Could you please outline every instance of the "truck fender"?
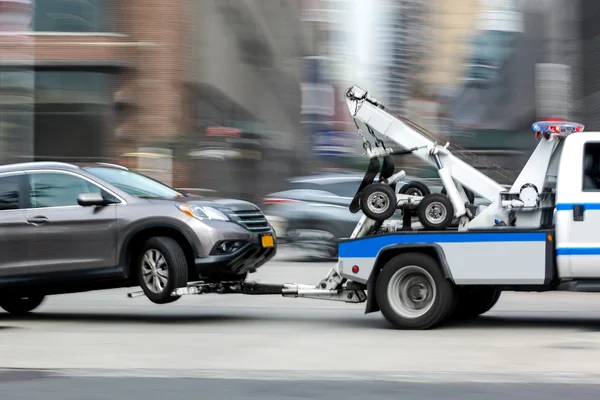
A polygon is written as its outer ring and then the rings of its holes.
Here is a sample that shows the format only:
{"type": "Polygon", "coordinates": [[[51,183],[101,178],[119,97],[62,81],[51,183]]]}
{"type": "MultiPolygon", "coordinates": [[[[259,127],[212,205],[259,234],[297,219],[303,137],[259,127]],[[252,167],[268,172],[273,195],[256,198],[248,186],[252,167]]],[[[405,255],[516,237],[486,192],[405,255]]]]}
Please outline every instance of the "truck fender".
{"type": "Polygon", "coordinates": [[[453,278],[442,247],[436,243],[411,243],[409,244],[395,244],[383,247],[379,252],[376,258],[367,282],[367,292],[374,295],[367,295],[365,314],[380,311],[374,294],[376,282],[381,271],[388,261],[400,254],[411,252],[417,252],[426,254],[437,260],[445,278],[453,282],[453,278]]]}

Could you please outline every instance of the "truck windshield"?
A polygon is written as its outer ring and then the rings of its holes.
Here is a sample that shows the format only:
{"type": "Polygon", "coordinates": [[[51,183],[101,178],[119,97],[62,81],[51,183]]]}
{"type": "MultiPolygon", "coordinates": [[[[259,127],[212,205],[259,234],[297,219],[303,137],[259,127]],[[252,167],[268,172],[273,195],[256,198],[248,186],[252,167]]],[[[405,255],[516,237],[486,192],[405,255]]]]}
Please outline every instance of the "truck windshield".
{"type": "Polygon", "coordinates": [[[116,187],[130,195],[142,198],[173,198],[185,196],[184,194],[174,189],[167,185],[148,177],[131,171],[114,168],[100,167],[89,167],[84,169],[92,174],[116,187]]]}

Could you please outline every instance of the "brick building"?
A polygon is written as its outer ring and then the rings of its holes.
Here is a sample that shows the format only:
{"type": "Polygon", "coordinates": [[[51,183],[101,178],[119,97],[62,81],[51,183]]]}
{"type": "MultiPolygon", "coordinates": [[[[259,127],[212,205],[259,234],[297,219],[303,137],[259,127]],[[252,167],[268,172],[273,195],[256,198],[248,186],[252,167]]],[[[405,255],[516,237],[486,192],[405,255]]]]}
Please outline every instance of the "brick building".
{"type": "Polygon", "coordinates": [[[256,186],[242,190],[236,182],[228,187],[219,186],[224,174],[235,176],[236,171],[261,168],[247,160],[280,162],[266,153],[281,155],[294,154],[300,139],[300,61],[303,51],[300,11],[293,0],[260,1],[198,0],[88,0],[81,2],[62,0],[0,0],[0,161],[95,159],[127,164],[180,187],[208,187],[233,195],[256,196],[256,186]],[[208,147],[227,155],[227,150],[238,155],[234,160],[221,156],[211,159],[193,155],[208,147]],[[224,132],[236,132],[236,137],[209,136],[212,126],[232,128],[224,132]],[[247,143],[256,143],[249,152],[247,143]],[[209,178],[217,173],[220,179],[209,178]]]}

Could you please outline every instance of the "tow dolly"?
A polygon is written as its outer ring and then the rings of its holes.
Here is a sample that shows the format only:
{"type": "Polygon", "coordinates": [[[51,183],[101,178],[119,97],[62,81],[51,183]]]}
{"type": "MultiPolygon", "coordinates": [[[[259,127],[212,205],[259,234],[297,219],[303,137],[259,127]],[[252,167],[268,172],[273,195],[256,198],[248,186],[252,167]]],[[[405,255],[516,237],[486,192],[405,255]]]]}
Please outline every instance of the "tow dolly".
{"type": "Polygon", "coordinates": [[[321,282],[315,285],[249,282],[193,283],[173,291],[173,295],[218,293],[235,293],[253,295],[277,295],[358,303],[366,302],[366,313],[380,311],[389,322],[399,329],[430,329],[453,319],[473,318],[488,311],[495,305],[503,291],[545,291],[558,290],[600,292],[600,235],[596,232],[600,222],[600,133],[584,131],[584,126],[574,122],[539,121],[531,125],[539,144],[508,191],[502,185],[452,154],[449,143],[438,144],[435,135],[409,120],[386,109],[384,105],[360,87],[352,86],[346,92],[346,102],[363,143],[369,166],[350,206],[350,212],[364,212],[351,237],[340,242],[338,261],[321,282]],[[444,188],[442,193],[431,193],[425,184],[416,182],[396,190],[396,183],[406,175],[404,171],[395,172],[393,155],[412,154],[436,168],[444,188]],[[382,223],[400,209],[404,221],[400,229],[386,230],[382,223]],[[486,206],[473,207],[473,192],[491,202],[486,206]],[[416,215],[423,229],[412,228],[411,221],[416,215]],[[395,150],[385,144],[383,139],[395,142],[400,148],[395,150]]]}

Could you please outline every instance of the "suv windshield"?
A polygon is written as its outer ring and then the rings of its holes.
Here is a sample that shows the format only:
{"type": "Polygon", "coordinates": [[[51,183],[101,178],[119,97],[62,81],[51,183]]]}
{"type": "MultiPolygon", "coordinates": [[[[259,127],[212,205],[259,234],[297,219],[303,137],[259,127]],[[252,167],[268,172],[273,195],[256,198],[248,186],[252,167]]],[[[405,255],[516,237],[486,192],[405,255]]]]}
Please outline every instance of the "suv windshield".
{"type": "Polygon", "coordinates": [[[168,186],[160,182],[146,176],[134,172],[114,168],[98,167],[87,167],[85,170],[131,195],[141,198],[172,198],[185,196],[183,194],[168,186]]]}

